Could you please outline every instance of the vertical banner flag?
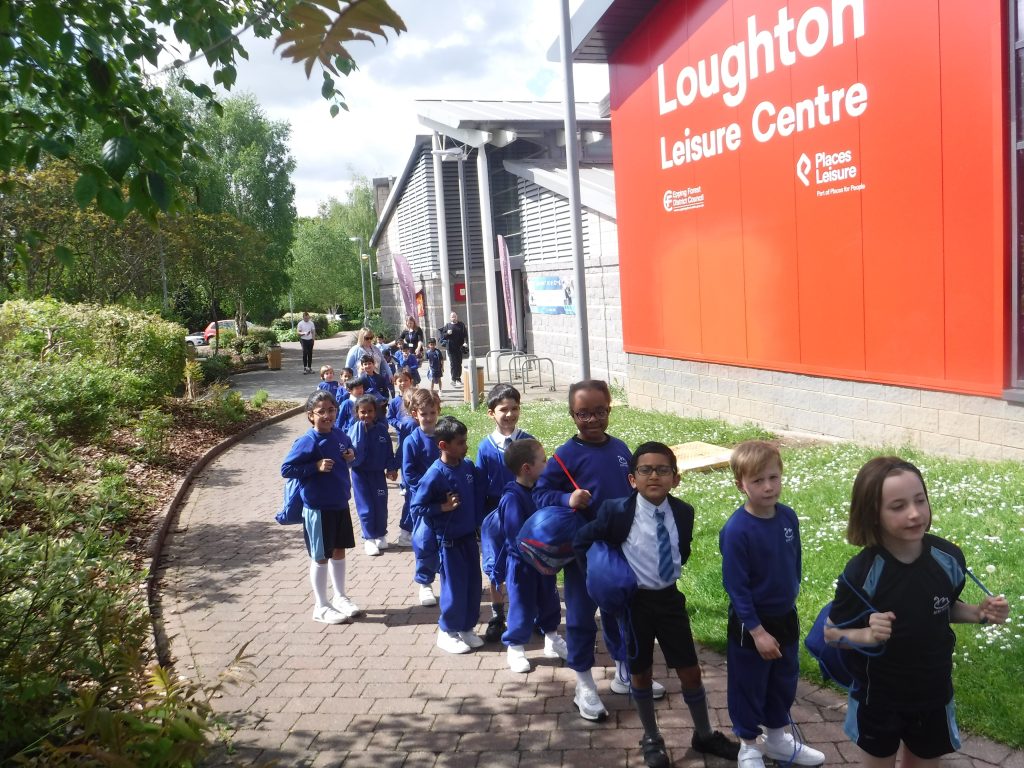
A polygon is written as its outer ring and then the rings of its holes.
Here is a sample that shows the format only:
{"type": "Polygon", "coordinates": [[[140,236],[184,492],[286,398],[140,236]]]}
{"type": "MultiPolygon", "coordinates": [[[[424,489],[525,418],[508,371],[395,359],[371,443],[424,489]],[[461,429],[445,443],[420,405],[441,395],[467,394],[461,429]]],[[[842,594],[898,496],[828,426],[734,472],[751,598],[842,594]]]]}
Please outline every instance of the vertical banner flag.
{"type": "Polygon", "coordinates": [[[516,314],[513,299],[513,291],[509,252],[503,236],[498,235],[497,240],[506,316],[506,322],[511,346],[514,350],[519,350],[516,314]]]}
{"type": "Polygon", "coordinates": [[[417,313],[416,310],[416,300],[415,296],[416,292],[410,266],[406,258],[398,253],[393,253],[393,260],[395,268],[395,272],[399,283],[406,315],[415,317],[417,313]]]}

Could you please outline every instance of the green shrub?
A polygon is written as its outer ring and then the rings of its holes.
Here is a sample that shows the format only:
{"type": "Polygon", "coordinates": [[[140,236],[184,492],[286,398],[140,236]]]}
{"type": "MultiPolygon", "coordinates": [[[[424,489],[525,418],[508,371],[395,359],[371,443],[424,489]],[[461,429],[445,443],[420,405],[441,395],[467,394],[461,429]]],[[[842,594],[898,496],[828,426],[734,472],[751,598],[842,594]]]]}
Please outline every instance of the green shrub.
{"type": "Polygon", "coordinates": [[[256,409],[260,409],[265,405],[269,398],[269,394],[266,390],[260,389],[252,395],[249,402],[252,407],[256,409]]]}
{"type": "Polygon", "coordinates": [[[284,329],[277,332],[279,341],[285,342],[283,341],[293,342],[298,341],[299,337],[297,332],[289,329],[284,329]]]}
{"type": "Polygon", "coordinates": [[[145,386],[160,395],[172,393],[180,382],[185,355],[184,328],[154,315],[111,306],[64,304],[48,299],[35,301],[8,301],[0,307],[0,357],[4,360],[30,360],[42,363],[80,359],[115,369],[133,372],[145,381],[145,386]]]}
{"type": "Polygon", "coordinates": [[[203,381],[211,383],[227,379],[233,369],[231,358],[226,355],[221,354],[217,355],[212,355],[199,361],[201,368],[203,381]]]}
{"type": "Polygon", "coordinates": [[[136,428],[136,435],[142,443],[142,453],[149,461],[158,462],[162,460],[167,450],[167,444],[171,428],[174,422],[173,416],[156,408],[147,408],[140,414],[136,428]]]}
{"type": "Polygon", "coordinates": [[[230,391],[224,383],[216,383],[211,386],[207,397],[203,402],[204,411],[215,424],[222,427],[245,420],[246,412],[245,400],[236,392],[230,391]]]}

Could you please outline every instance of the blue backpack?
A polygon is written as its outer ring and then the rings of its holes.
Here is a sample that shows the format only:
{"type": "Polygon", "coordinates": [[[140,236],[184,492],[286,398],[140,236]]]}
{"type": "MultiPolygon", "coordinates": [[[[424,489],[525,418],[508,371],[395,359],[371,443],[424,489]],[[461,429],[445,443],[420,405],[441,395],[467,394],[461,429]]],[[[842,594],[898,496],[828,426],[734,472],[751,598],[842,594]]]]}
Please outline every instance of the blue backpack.
{"type": "MultiPolygon", "coordinates": [[[[303,524],[303,502],[301,496],[301,481],[297,478],[285,478],[282,506],[275,516],[276,522],[282,525],[303,524]]],[[[312,428],[309,432],[316,432],[312,428]]],[[[314,438],[314,447],[317,444],[314,438]]]]}
{"type": "Polygon", "coordinates": [[[283,495],[283,503],[281,508],[274,517],[277,523],[284,525],[303,523],[303,502],[301,496],[301,484],[298,478],[286,478],[283,495]]]}
{"type": "Polygon", "coordinates": [[[635,573],[623,554],[620,547],[612,546],[604,541],[595,541],[587,551],[587,564],[586,585],[588,593],[601,610],[617,617],[622,617],[626,614],[631,600],[639,587],[635,573]]]}
{"type": "Polygon", "coordinates": [[[482,568],[490,580],[496,584],[501,584],[505,582],[506,562],[506,542],[501,517],[497,508],[488,513],[481,522],[480,537],[482,568]]]}
{"type": "Polygon", "coordinates": [[[580,517],[572,508],[557,506],[548,506],[535,511],[524,523],[517,538],[518,546],[524,560],[543,575],[554,575],[568,563],[575,559],[573,542],[580,525],[580,517]]]}

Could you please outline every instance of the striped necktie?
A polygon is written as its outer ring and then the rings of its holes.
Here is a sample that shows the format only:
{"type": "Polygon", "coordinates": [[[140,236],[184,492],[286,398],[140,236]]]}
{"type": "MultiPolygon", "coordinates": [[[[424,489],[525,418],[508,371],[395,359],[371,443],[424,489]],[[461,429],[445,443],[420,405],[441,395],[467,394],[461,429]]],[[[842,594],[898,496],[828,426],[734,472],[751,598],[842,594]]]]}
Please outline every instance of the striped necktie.
{"type": "Polygon", "coordinates": [[[679,573],[675,572],[671,549],[671,543],[669,533],[665,524],[665,511],[658,509],[655,513],[658,550],[658,567],[660,580],[664,582],[675,582],[678,578],[679,573]]]}

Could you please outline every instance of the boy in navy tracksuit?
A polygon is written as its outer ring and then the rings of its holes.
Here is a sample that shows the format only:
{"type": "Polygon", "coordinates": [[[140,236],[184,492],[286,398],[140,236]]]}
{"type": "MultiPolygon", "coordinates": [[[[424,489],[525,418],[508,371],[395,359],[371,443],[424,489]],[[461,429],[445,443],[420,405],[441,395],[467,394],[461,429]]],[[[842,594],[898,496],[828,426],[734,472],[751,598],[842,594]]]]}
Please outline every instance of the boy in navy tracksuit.
{"type": "Polygon", "coordinates": [[[387,548],[387,485],[385,479],[396,480],[399,463],[395,457],[387,424],[377,419],[378,403],[372,395],[364,395],[355,402],[356,420],[348,431],[355,450],[355,457],[352,463],[352,481],[358,515],[360,519],[366,555],[376,556],[387,548]]]}
{"type": "Polygon", "coordinates": [[[420,361],[414,350],[405,351],[399,346],[394,353],[393,358],[398,368],[407,368],[410,374],[414,386],[418,386],[421,380],[420,367],[420,361]]]}
{"type": "Polygon", "coordinates": [[[635,490],[629,497],[606,500],[598,510],[596,519],[579,529],[574,544],[580,568],[586,569],[586,555],[591,545],[599,540],[619,549],[636,577],[638,588],[629,604],[628,621],[622,625],[630,652],[631,691],[645,734],[640,744],[647,767],[666,768],[671,765],[658,725],[652,694],[653,649],[656,638],[669,668],[675,670],[681,682],[683,699],[691,713],[695,729],[691,744],[696,751],[735,761],[739,746],[711,727],[706,696],[684,597],[677,587],[680,570],[690,555],[694,517],[694,508],[669,494],[679,481],[676,457],[666,444],[651,441],[638,447],[631,457],[629,481],[635,490]]]}
{"type": "Polygon", "coordinates": [[[364,354],[360,360],[360,373],[367,381],[366,394],[372,394],[383,403],[388,402],[395,394],[393,385],[388,375],[376,372],[376,361],[370,354],[364,354]]]}
{"type": "MultiPolygon", "coordinates": [[[[414,386],[410,372],[407,368],[402,367],[397,370],[393,378],[396,395],[388,404],[386,410],[386,421],[395,432],[397,439],[395,450],[396,459],[401,463],[404,440],[417,428],[416,422],[409,416],[405,406],[405,396],[412,392],[414,386]]],[[[398,539],[394,543],[398,546],[407,547],[411,545],[412,520],[409,511],[407,485],[403,479],[400,484],[400,492],[405,499],[399,523],[400,530],[398,539]]]]}
{"type": "Polygon", "coordinates": [[[349,378],[344,384],[348,396],[344,400],[339,402],[338,412],[335,423],[336,428],[347,433],[355,420],[354,406],[357,400],[364,395],[367,381],[363,376],[349,378]]]}
{"type": "Polygon", "coordinates": [[[476,530],[482,520],[483,484],[475,466],[465,459],[468,450],[466,425],[452,417],[442,417],[434,431],[441,457],[429,468],[417,487],[412,502],[413,513],[428,520],[440,544],[441,577],[440,614],[437,646],[448,653],[464,653],[483,645],[483,640],[473,632],[479,618],[481,588],[476,530]]]}
{"type": "MultiPolygon", "coordinates": [[[[489,415],[495,422],[495,430],[481,441],[477,449],[476,464],[488,481],[485,491],[484,516],[498,507],[498,503],[507,484],[515,479],[515,474],[506,467],[504,452],[513,441],[533,436],[517,427],[521,411],[521,395],[516,388],[508,384],[497,384],[489,392],[487,402],[489,415]]],[[[487,642],[495,642],[500,639],[505,629],[505,603],[501,588],[504,580],[500,577],[495,578],[495,573],[486,573],[490,580],[490,595],[492,615],[488,623],[484,637],[487,642]]],[[[502,567],[496,567],[496,572],[504,571],[502,567]]]]}
{"type": "Polygon", "coordinates": [[[402,475],[407,487],[407,491],[403,508],[403,518],[411,522],[412,544],[415,561],[415,573],[414,577],[419,603],[424,606],[434,606],[437,602],[431,586],[440,567],[440,562],[437,541],[429,521],[414,514],[411,503],[420,482],[426,472],[441,455],[434,437],[434,430],[440,415],[439,397],[435,392],[424,389],[415,389],[408,395],[407,410],[418,427],[410,433],[403,444],[401,461],[402,475]]]}
{"type": "Polygon", "coordinates": [[[295,440],[281,467],[282,477],[299,479],[303,510],[303,533],[310,559],[310,578],[315,600],[313,620],[327,624],[347,623],[362,612],[345,594],[346,565],[346,549],[354,546],[353,530],[349,511],[350,483],[347,463],[354,459],[354,452],[347,434],[333,427],[337,405],[329,392],[317,390],[306,401],[306,413],[312,427],[307,433],[295,440]],[[329,574],[336,594],[332,602],[327,600],[327,582],[329,574]]]}
{"type": "Polygon", "coordinates": [[[565,641],[555,632],[561,620],[561,610],[555,575],[543,575],[522,559],[518,547],[518,535],[524,523],[536,510],[531,491],[544,469],[546,459],[543,447],[536,439],[524,438],[512,442],[503,452],[506,468],[516,478],[505,485],[498,508],[504,534],[506,563],[505,568],[508,597],[508,625],[501,638],[507,649],[507,661],[512,671],[522,673],[532,670],[523,645],[531,639],[535,627],[539,628],[545,635],[544,657],[565,659],[568,653],[565,641]]]}
{"type": "Polygon", "coordinates": [[[727,630],[727,668],[728,708],[734,731],[742,741],[738,759],[739,768],[764,768],[763,756],[796,765],[815,766],[824,763],[824,754],[798,741],[785,730],[798,687],[800,626],[795,604],[801,581],[802,557],[798,519],[794,510],[779,502],[782,484],[782,460],[776,445],[755,439],[734,447],[730,461],[736,484],[747,500],[725,523],[718,536],[722,560],[723,584],[730,600],[727,630]],[[767,728],[766,738],[759,742],[762,724],[767,728]]]}
{"type": "Polygon", "coordinates": [[[424,354],[424,361],[427,367],[427,376],[431,384],[430,388],[432,392],[436,386],[438,389],[442,389],[443,363],[443,358],[441,350],[436,347],[436,338],[428,338],[428,347],[424,354]]]}
{"type": "MultiPolygon", "coordinates": [[[[579,433],[557,448],[533,490],[537,508],[554,505],[571,507],[579,512],[584,522],[592,521],[603,499],[627,497],[633,491],[628,480],[631,453],[625,443],[607,434],[612,397],[605,381],[585,380],[571,384],[569,391],[569,410],[579,433]]],[[[564,567],[564,597],[566,605],[566,639],[568,647],[567,665],[578,674],[574,703],[585,720],[602,720],[608,715],[598,694],[592,672],[596,634],[595,612],[597,607],[587,592],[584,574],[577,564],[570,563],[564,567]]],[[[629,673],[626,649],[615,617],[602,615],[602,627],[606,645],[618,668],[610,686],[613,693],[625,694],[629,692],[629,673]]],[[[665,693],[664,687],[654,681],[653,698],[661,698],[665,693]]]]}

